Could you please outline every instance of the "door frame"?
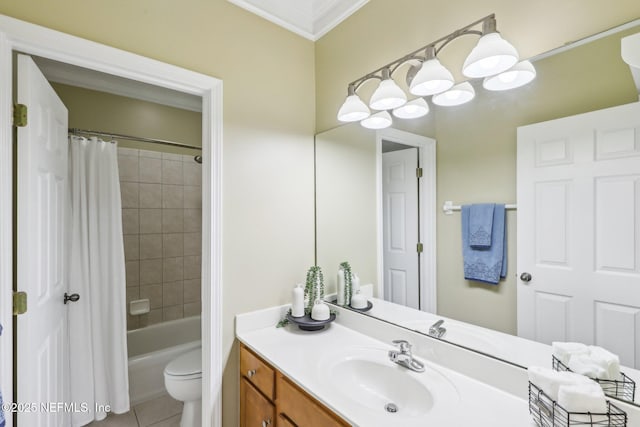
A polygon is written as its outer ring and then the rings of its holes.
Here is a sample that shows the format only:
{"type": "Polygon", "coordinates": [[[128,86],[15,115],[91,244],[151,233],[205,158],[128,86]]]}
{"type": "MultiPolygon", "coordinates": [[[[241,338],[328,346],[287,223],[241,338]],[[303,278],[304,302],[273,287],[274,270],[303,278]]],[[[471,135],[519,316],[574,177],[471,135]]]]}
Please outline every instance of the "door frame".
{"type": "MultiPolygon", "coordinates": [[[[203,148],[202,217],[202,282],[208,286],[202,286],[202,342],[203,382],[202,409],[203,425],[221,426],[221,396],[223,365],[222,336],[222,146],[223,81],[219,79],[108,46],[5,16],[0,14],[0,217],[0,323],[5,327],[0,341],[0,384],[5,402],[13,402],[13,328],[12,303],[13,281],[13,131],[12,120],[13,98],[13,51],[34,55],[89,69],[202,97],[202,144],[203,148]]],[[[13,427],[13,421],[9,415],[6,426],[13,427]]]]}
{"type": "Polygon", "coordinates": [[[384,295],[383,239],[382,153],[382,141],[385,140],[418,148],[419,163],[423,170],[423,175],[420,181],[419,190],[419,224],[420,230],[419,241],[423,243],[423,252],[420,258],[420,306],[422,311],[436,313],[437,307],[436,234],[436,140],[431,138],[392,128],[376,131],[376,199],[377,211],[376,216],[377,232],[377,269],[378,297],[384,295]],[[432,236],[428,241],[425,236],[432,236]]]}

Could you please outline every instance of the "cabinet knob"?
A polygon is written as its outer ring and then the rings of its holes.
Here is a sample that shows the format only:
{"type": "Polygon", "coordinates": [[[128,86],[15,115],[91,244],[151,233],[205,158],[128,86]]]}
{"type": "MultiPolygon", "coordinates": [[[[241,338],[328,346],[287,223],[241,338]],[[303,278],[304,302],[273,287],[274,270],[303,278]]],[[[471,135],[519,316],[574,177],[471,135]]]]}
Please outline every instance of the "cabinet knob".
{"type": "Polygon", "coordinates": [[[262,427],[266,427],[270,426],[272,422],[271,419],[272,418],[267,418],[267,419],[262,421],[262,427]]]}
{"type": "Polygon", "coordinates": [[[254,369],[250,370],[247,373],[248,378],[252,378],[256,373],[256,370],[254,369]]]}

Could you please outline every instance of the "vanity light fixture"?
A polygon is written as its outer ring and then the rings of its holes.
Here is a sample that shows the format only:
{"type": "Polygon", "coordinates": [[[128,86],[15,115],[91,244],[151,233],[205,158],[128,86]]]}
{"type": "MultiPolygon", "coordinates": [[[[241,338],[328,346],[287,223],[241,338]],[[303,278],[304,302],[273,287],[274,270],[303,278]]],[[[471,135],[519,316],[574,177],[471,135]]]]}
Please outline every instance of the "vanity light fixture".
{"type": "Polygon", "coordinates": [[[437,105],[446,106],[459,105],[472,99],[475,95],[473,87],[467,81],[456,85],[452,74],[437,58],[438,53],[453,40],[465,35],[477,35],[481,38],[463,63],[462,73],[469,78],[485,78],[484,87],[488,90],[504,90],[518,87],[531,81],[535,76],[535,70],[529,61],[519,62],[517,50],[498,33],[495,14],[491,14],[420,48],[348,84],[348,95],[338,113],[338,120],[347,122],[360,120],[364,127],[377,126],[391,119],[391,115],[376,113],[372,117],[369,108],[383,112],[392,109],[394,117],[403,118],[417,118],[429,113],[429,108],[425,99],[418,98],[407,103],[407,96],[393,79],[393,75],[406,63],[410,65],[405,77],[411,94],[421,97],[433,96],[432,101],[437,105]],[[357,94],[358,89],[370,80],[379,80],[379,85],[371,97],[368,107],[357,94]],[[481,24],[483,29],[476,29],[481,24]]]}
{"type": "Polygon", "coordinates": [[[361,125],[366,128],[375,130],[382,129],[389,127],[392,123],[392,119],[390,115],[387,111],[380,111],[361,121],[361,125]]]}
{"type": "Polygon", "coordinates": [[[407,97],[403,90],[400,88],[390,76],[390,69],[387,68],[382,70],[382,79],[378,87],[371,97],[369,105],[372,109],[379,110],[387,110],[396,108],[404,105],[407,101],[407,97]]]}
{"type": "Polygon", "coordinates": [[[424,98],[420,97],[410,101],[405,104],[404,105],[393,110],[393,116],[403,119],[409,119],[422,117],[428,114],[429,110],[428,104],[424,98]]]}
{"type": "Polygon", "coordinates": [[[338,113],[338,118],[340,121],[347,122],[359,121],[365,119],[371,115],[369,108],[367,106],[355,92],[354,86],[350,84],[347,97],[338,113]]]}
{"type": "Polygon", "coordinates": [[[520,62],[508,70],[494,76],[486,77],[483,82],[483,87],[488,90],[495,91],[501,91],[516,88],[527,84],[533,80],[536,76],[536,71],[530,61],[526,60],[520,62]]]}
{"type": "Polygon", "coordinates": [[[440,106],[455,106],[464,104],[472,100],[475,96],[475,91],[472,85],[468,82],[464,82],[454,86],[449,90],[440,94],[436,95],[432,98],[433,103],[440,106]]]}

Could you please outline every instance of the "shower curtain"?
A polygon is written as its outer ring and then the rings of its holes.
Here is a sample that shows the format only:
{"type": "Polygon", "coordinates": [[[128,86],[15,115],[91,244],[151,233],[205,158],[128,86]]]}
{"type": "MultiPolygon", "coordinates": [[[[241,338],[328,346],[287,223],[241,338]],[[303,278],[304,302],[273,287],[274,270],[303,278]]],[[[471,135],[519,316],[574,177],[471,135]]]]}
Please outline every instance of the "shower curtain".
{"type": "Polygon", "coordinates": [[[116,144],[93,138],[70,136],[70,192],[71,204],[69,284],[69,293],[79,293],[79,302],[69,302],[70,384],[71,398],[79,410],[72,412],[72,426],[81,426],[105,418],[108,412],[121,413],[129,411],[129,403],[126,328],[125,266],[121,211],[121,203],[116,144]]]}

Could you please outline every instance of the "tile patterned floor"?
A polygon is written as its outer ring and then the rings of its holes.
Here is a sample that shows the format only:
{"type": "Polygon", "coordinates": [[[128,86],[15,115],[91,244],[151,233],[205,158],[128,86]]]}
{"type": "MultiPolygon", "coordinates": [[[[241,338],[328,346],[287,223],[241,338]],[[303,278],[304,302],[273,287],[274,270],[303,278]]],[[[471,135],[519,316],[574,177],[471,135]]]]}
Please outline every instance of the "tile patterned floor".
{"type": "Polygon", "coordinates": [[[136,405],[128,413],[117,415],[111,414],[104,420],[91,423],[87,427],[179,427],[182,410],[182,402],[177,401],[167,395],[164,395],[155,399],[136,405]]]}

